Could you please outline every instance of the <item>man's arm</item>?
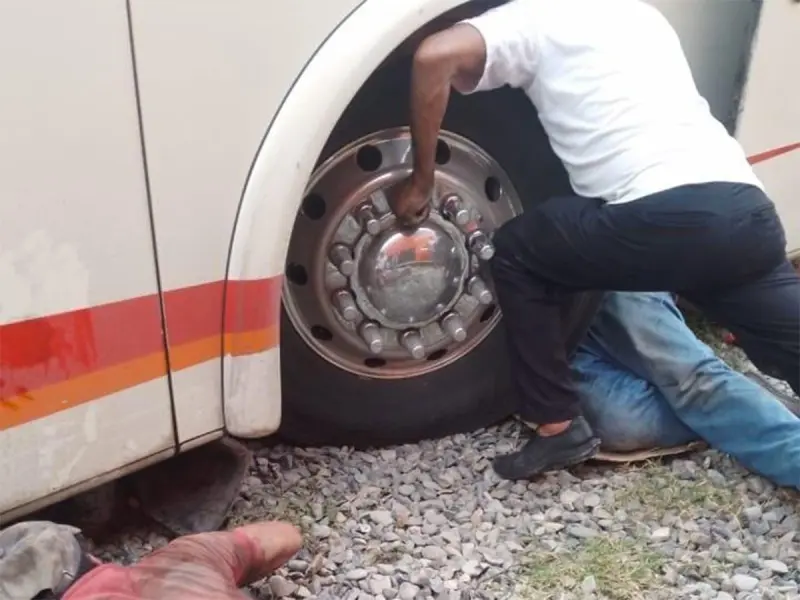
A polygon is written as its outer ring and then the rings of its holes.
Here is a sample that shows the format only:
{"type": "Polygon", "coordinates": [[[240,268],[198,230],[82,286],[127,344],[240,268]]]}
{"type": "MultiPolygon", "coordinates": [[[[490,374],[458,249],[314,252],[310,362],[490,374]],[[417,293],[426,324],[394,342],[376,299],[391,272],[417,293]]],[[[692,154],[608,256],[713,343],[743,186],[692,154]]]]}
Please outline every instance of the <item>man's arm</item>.
{"type": "Polygon", "coordinates": [[[449,99],[451,86],[466,91],[474,88],[480,79],[486,62],[486,46],[480,33],[472,25],[459,24],[426,38],[419,47],[414,55],[411,84],[411,130],[414,152],[414,172],[415,186],[429,193],[433,186],[436,148],[438,136],[449,99]]]}
{"type": "Polygon", "coordinates": [[[513,0],[508,3],[428,37],[421,43],[414,56],[411,83],[411,130],[414,159],[412,175],[388,195],[389,204],[401,224],[416,226],[427,217],[434,183],[436,147],[440,130],[452,87],[464,94],[492,89],[507,85],[524,87],[531,81],[538,56],[536,49],[536,33],[533,27],[535,0],[513,0]]]}

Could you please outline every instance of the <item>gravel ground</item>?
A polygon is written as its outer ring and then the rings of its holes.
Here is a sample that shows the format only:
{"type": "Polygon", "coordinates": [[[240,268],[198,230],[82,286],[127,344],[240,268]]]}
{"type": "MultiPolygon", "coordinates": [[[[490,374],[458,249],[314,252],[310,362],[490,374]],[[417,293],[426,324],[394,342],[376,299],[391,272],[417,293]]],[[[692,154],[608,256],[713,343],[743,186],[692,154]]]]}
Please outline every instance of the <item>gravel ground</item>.
{"type": "MultiPolygon", "coordinates": [[[[582,465],[569,471],[552,473],[532,483],[501,482],[489,465],[493,455],[510,450],[517,442],[518,426],[510,422],[497,428],[390,449],[362,452],[345,449],[303,449],[252,446],[255,458],[233,510],[229,525],[265,518],[286,519],[303,528],[307,545],[283,570],[249,590],[257,598],[307,598],[351,600],[615,598],[800,599],[800,519],[796,496],[746,472],[729,458],[712,450],[636,466],[582,465]]],[[[119,533],[96,550],[103,558],[127,563],[167,541],[155,528],[142,525],[119,533]]],[[[699,333],[719,349],[724,358],[739,368],[749,368],[740,352],[721,345],[703,324],[694,323],[699,333]]]]}

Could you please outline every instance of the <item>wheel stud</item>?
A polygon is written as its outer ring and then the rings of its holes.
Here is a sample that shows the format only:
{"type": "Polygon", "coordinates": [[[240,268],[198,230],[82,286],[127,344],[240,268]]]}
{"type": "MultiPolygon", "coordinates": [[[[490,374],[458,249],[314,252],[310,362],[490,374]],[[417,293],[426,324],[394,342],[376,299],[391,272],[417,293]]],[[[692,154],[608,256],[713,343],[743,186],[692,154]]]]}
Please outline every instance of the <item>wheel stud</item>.
{"type": "Polygon", "coordinates": [[[467,332],[463,325],[462,321],[459,315],[453,312],[451,312],[442,319],[441,325],[445,332],[456,342],[463,342],[467,337],[467,332]]]}
{"type": "Polygon", "coordinates": [[[337,243],[332,246],[330,250],[329,257],[334,266],[346,277],[352,276],[355,270],[355,264],[350,249],[343,244],[337,243]]]}
{"type": "Polygon", "coordinates": [[[376,216],[374,209],[369,203],[360,206],[356,211],[356,217],[364,230],[371,235],[376,235],[380,232],[381,226],[380,222],[376,216]]]}
{"type": "Polygon", "coordinates": [[[443,200],[441,206],[441,213],[449,220],[460,227],[465,226],[469,221],[470,217],[469,212],[464,206],[459,196],[455,194],[448,194],[443,200]]]}
{"type": "Polygon", "coordinates": [[[359,329],[359,333],[366,344],[369,350],[373,354],[380,354],[383,349],[383,341],[380,332],[379,326],[375,323],[370,321],[365,321],[359,329]]]}
{"type": "Polygon", "coordinates": [[[487,235],[483,231],[477,230],[470,235],[468,242],[469,249],[480,259],[484,261],[490,260],[494,255],[495,251],[493,246],[487,235]]]}
{"type": "Polygon", "coordinates": [[[425,349],[420,336],[416,331],[406,331],[401,336],[400,341],[404,347],[414,359],[421,360],[425,355],[425,349]]]}
{"type": "Polygon", "coordinates": [[[480,304],[487,305],[491,304],[493,301],[493,295],[484,282],[478,277],[472,277],[468,283],[468,290],[470,295],[477,299],[480,304]]]}
{"type": "Polygon", "coordinates": [[[345,321],[352,322],[357,320],[360,313],[353,297],[349,291],[343,289],[335,292],[332,297],[333,302],[340,315],[345,321]]]}

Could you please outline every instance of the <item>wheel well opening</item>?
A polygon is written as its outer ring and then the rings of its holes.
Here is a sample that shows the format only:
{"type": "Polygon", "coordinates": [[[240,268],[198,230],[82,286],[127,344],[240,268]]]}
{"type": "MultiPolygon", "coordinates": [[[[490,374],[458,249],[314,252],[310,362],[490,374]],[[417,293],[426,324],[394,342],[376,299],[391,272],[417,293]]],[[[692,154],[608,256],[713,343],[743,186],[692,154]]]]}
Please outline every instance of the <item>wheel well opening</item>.
{"type": "MultiPolygon", "coordinates": [[[[359,137],[383,128],[408,125],[408,117],[386,122],[382,102],[371,100],[385,94],[388,89],[399,98],[408,98],[411,61],[414,51],[424,38],[460,21],[480,14],[494,7],[504,4],[510,0],[470,0],[448,11],[419,28],[408,36],[381,62],[357,92],[337,121],[316,161],[315,170],[329,156],[339,148],[359,137]],[[354,137],[351,123],[357,119],[361,124],[359,135],[354,137]]],[[[320,219],[326,212],[325,199],[312,191],[308,191],[295,218],[292,234],[293,236],[298,218],[320,219]]],[[[359,167],[371,171],[379,168],[381,160],[372,148],[366,147],[359,154],[359,167]]],[[[439,147],[437,151],[437,163],[442,164],[447,162],[449,149],[439,147]]],[[[293,277],[301,271],[302,266],[287,264],[287,269],[291,267],[293,277]]]]}
{"type": "MultiPolygon", "coordinates": [[[[350,121],[350,115],[355,111],[362,111],[361,118],[368,123],[367,116],[363,114],[364,107],[369,104],[366,99],[377,95],[388,86],[402,98],[407,98],[410,86],[410,64],[415,50],[426,37],[455,24],[464,19],[476,16],[492,8],[506,3],[511,0],[470,0],[446,12],[414,31],[385,58],[367,79],[350,102],[338,121],[317,159],[317,167],[335,148],[344,144],[337,134],[343,121],[350,121]]],[[[395,126],[406,126],[408,118],[393,124],[395,126]]],[[[380,104],[376,104],[371,112],[380,111],[380,104]]]]}

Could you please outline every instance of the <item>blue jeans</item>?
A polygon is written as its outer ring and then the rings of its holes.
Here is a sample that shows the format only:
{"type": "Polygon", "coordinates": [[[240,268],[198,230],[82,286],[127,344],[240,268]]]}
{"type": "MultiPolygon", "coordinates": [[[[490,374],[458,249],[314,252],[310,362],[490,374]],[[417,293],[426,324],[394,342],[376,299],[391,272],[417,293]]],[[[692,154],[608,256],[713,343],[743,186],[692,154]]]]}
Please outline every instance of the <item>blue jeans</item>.
{"type": "Polygon", "coordinates": [[[765,476],[779,485],[800,488],[800,420],[779,401],[746,377],[730,368],[689,329],[668,293],[611,292],[606,295],[584,341],[573,358],[572,365],[583,412],[608,451],[628,451],[657,447],[669,447],[700,439],[735,458],[746,467],[765,476]]]}

